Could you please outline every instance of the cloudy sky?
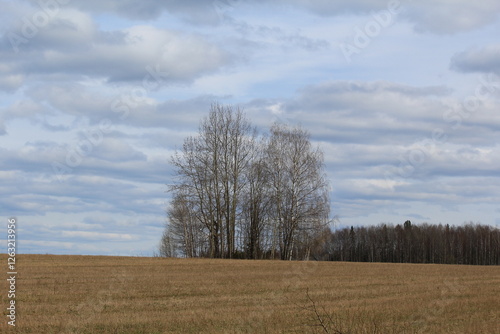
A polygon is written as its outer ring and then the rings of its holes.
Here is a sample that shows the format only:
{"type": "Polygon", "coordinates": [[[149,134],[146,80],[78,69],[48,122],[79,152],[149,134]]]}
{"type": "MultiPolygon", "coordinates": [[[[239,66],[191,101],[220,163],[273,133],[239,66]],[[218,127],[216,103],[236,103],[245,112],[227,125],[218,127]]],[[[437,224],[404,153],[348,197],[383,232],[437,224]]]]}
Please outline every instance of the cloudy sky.
{"type": "Polygon", "coordinates": [[[338,226],[415,222],[460,224],[471,221],[500,227],[500,40],[500,1],[428,0],[417,1],[357,0],[324,1],[320,0],[206,0],[86,0],[0,0],[0,207],[5,226],[0,235],[5,241],[7,217],[18,218],[18,253],[152,255],[163,231],[168,196],[165,185],[171,182],[173,174],[167,160],[186,136],[196,133],[199,122],[214,101],[240,106],[263,133],[275,121],[303,125],[325,153],[327,172],[331,180],[332,214],[338,217],[338,226]]]}

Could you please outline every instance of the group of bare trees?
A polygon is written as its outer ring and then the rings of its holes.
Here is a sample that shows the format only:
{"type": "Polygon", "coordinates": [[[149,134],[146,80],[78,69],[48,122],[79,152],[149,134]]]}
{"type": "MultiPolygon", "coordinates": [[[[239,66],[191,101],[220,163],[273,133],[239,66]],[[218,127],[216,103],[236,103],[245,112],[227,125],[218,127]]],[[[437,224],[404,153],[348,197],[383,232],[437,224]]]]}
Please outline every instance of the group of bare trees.
{"type": "Polygon", "coordinates": [[[171,162],[176,172],[176,182],[168,187],[172,198],[167,210],[167,225],[160,246],[160,254],[164,256],[208,257],[219,258],[276,258],[287,259],[308,258],[312,246],[328,220],[330,206],[328,184],[324,171],[323,153],[311,144],[309,134],[301,128],[278,124],[272,126],[267,136],[260,136],[241,110],[218,104],[213,104],[207,117],[201,121],[198,135],[185,139],[182,149],[172,157],[171,162]]]}
{"type": "Polygon", "coordinates": [[[414,226],[409,220],[402,225],[392,225],[382,224],[377,226],[363,227],[354,227],[339,229],[333,232],[325,230],[321,250],[317,249],[314,254],[325,260],[367,262],[429,263],[448,264],[495,265],[500,265],[500,229],[484,225],[470,223],[462,226],[438,225],[423,224],[414,226]]]}

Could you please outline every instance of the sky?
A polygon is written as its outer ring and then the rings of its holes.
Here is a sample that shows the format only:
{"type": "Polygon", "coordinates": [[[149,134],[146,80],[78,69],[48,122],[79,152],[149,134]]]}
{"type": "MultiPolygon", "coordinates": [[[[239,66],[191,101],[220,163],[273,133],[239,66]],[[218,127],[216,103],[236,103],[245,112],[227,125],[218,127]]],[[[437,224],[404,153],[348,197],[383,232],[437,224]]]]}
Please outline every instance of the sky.
{"type": "Polygon", "coordinates": [[[168,200],[167,184],[174,182],[174,172],[168,161],[187,136],[196,135],[200,120],[207,115],[212,102],[241,107],[251,122],[264,134],[275,121],[301,126],[310,132],[312,141],[324,151],[326,172],[331,183],[331,213],[338,227],[404,222],[459,225],[470,222],[500,227],[500,16],[499,0],[474,1],[464,0],[341,0],[335,1],[313,0],[206,0],[86,0],[0,0],[0,202],[2,225],[0,246],[6,250],[8,217],[17,217],[17,253],[153,256],[164,230],[168,200]]]}

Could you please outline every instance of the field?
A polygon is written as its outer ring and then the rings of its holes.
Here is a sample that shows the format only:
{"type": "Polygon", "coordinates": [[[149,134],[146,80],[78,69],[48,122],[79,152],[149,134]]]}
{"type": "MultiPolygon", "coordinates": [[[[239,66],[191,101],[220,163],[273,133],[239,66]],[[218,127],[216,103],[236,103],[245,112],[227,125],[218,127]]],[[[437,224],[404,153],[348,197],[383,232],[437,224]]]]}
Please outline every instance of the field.
{"type": "MultiPolygon", "coordinates": [[[[16,306],[16,333],[466,333],[500,333],[500,267],[328,262],[300,262],[120,257],[31,255],[17,255],[16,306]]],[[[0,286],[3,315],[0,332],[9,332],[7,322],[8,282],[4,278],[0,286]]],[[[2,254],[0,261],[6,265],[6,255],[2,254]]]]}

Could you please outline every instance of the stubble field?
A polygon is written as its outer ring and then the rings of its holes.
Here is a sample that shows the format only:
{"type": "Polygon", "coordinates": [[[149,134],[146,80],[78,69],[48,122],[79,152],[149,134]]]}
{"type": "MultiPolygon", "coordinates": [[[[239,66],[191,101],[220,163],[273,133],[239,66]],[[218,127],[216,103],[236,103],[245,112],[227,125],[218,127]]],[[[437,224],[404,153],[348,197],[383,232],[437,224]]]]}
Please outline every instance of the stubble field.
{"type": "MultiPolygon", "coordinates": [[[[301,262],[120,257],[31,255],[17,255],[16,306],[16,333],[500,333],[500,267],[326,262],[301,262]]],[[[7,324],[8,285],[4,278],[0,287],[3,315],[0,332],[7,332],[13,330],[7,324]]],[[[1,263],[7,263],[6,255],[2,254],[1,263]]]]}

